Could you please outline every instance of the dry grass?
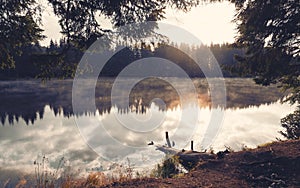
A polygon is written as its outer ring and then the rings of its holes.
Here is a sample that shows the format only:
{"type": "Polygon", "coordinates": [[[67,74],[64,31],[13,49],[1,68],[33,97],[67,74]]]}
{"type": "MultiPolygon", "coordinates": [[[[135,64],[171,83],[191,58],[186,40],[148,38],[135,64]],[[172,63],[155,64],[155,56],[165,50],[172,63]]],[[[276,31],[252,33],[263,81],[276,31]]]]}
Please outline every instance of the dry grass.
{"type": "MultiPolygon", "coordinates": [[[[196,167],[187,174],[175,174],[170,178],[146,177],[138,174],[134,175],[134,170],[129,160],[127,164],[118,166],[110,174],[101,172],[92,172],[85,178],[80,178],[73,176],[68,172],[61,173],[62,175],[51,183],[43,182],[32,187],[45,188],[59,187],[66,188],[74,188],[121,187],[210,187],[267,187],[273,185],[278,187],[282,186],[291,187],[300,187],[300,177],[297,172],[299,168],[300,152],[299,146],[300,140],[288,141],[269,143],[261,146],[255,149],[250,149],[246,148],[245,151],[232,152],[221,159],[218,158],[200,162],[196,167]]],[[[25,178],[21,178],[16,187],[28,187],[29,180],[25,178]]],[[[47,177],[44,175],[40,174],[40,177],[47,177]]],[[[163,171],[161,167],[160,171],[163,171]]]]}
{"type": "MultiPolygon", "coordinates": [[[[49,169],[49,161],[46,156],[42,156],[41,160],[35,160],[34,163],[35,168],[34,183],[33,181],[34,187],[41,188],[50,188],[59,187],[63,188],[84,187],[88,188],[91,187],[99,187],[109,185],[115,182],[119,182],[119,183],[127,181],[131,181],[134,177],[134,172],[133,168],[129,159],[127,159],[127,164],[123,165],[119,165],[110,173],[105,174],[104,172],[90,172],[86,178],[78,178],[79,171],[74,170],[69,166],[65,165],[66,160],[63,156],[59,161],[58,166],[54,169],[49,169]]],[[[16,187],[28,187],[28,182],[23,177],[18,183],[16,187]]]]}

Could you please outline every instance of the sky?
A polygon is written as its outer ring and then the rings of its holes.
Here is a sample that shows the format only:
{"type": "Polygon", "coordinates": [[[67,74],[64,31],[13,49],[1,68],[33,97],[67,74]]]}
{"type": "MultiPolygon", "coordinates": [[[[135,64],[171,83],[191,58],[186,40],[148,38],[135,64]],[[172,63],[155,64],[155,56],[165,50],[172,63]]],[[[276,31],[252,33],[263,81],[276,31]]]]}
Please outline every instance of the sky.
{"type": "MultiPolygon", "coordinates": [[[[218,43],[230,43],[234,42],[234,37],[236,34],[235,25],[232,21],[235,13],[235,9],[234,5],[227,2],[221,2],[223,3],[204,4],[197,7],[192,8],[190,12],[185,13],[182,11],[171,9],[167,9],[165,17],[167,18],[161,22],[175,25],[181,27],[185,29],[194,35],[199,39],[205,44],[218,43]]],[[[41,42],[42,45],[48,45],[51,39],[58,41],[61,36],[60,31],[60,27],[58,23],[58,18],[51,12],[51,8],[45,5],[45,11],[43,15],[43,24],[44,34],[48,37],[41,42]]],[[[109,21],[104,19],[105,18],[100,18],[103,25],[109,27],[109,21]]]]}

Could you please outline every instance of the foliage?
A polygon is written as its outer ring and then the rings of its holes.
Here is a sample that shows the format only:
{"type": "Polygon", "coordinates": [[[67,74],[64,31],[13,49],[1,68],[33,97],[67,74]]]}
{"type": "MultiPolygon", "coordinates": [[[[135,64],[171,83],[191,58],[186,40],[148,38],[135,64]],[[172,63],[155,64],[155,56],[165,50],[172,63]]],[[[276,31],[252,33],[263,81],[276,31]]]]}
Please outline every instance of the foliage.
{"type": "MultiPolygon", "coordinates": [[[[249,1],[243,0],[236,1],[237,12],[235,20],[238,25],[237,27],[239,35],[237,37],[237,41],[238,45],[246,49],[245,56],[237,56],[237,60],[241,63],[235,66],[237,70],[246,74],[254,75],[256,83],[264,85],[268,85],[274,83],[279,83],[283,90],[287,91],[289,94],[282,102],[289,102],[292,104],[300,104],[300,64],[299,60],[300,52],[300,35],[299,37],[300,29],[299,21],[300,15],[300,2],[292,0],[266,0],[268,1],[260,0],[249,1]]],[[[296,128],[295,123],[299,122],[299,114],[296,110],[293,116],[292,114],[282,120],[282,125],[286,128],[288,133],[282,135],[292,138],[289,134],[290,130],[294,130],[296,128]]]]}
{"type": "MultiPolygon", "coordinates": [[[[228,0],[236,5],[237,13],[234,21],[237,23],[238,34],[236,38],[237,45],[245,49],[245,55],[238,54],[236,57],[239,62],[232,70],[236,70],[246,75],[255,76],[255,80],[258,84],[267,85],[274,83],[280,83],[282,88],[291,94],[284,100],[290,102],[291,104],[300,103],[300,65],[299,61],[300,27],[299,23],[300,13],[300,4],[299,0],[256,0],[249,1],[243,0],[228,0]]],[[[99,17],[102,16],[109,20],[114,28],[132,23],[141,23],[145,21],[155,21],[162,20],[168,7],[186,12],[201,2],[213,2],[221,0],[146,0],[139,1],[129,0],[111,0],[103,1],[97,0],[93,1],[85,0],[47,0],[53,9],[54,14],[59,17],[59,23],[67,44],[62,52],[47,54],[44,56],[37,56],[36,59],[47,62],[42,68],[43,71],[40,77],[71,77],[74,73],[75,68],[73,63],[65,62],[65,53],[70,47],[70,43],[81,49],[85,49],[100,37],[108,36],[112,31],[102,28],[99,17]],[[55,74],[62,70],[62,74],[55,74]]],[[[15,60],[22,52],[21,47],[36,44],[43,38],[41,26],[42,5],[36,0],[0,0],[0,50],[1,68],[11,68],[15,67],[15,60]]],[[[155,24],[150,28],[145,30],[143,34],[152,33],[156,26],[155,24]]],[[[129,31],[130,36],[136,37],[135,27],[129,31]]],[[[70,55],[75,52],[69,52],[70,55]]]]}
{"type": "Polygon", "coordinates": [[[300,31],[299,20],[300,14],[299,1],[271,0],[267,1],[257,0],[244,3],[243,6],[237,8],[238,10],[235,20],[238,24],[238,30],[237,43],[241,46],[245,47],[246,51],[245,57],[244,55],[237,58],[244,65],[244,70],[249,72],[256,76],[256,82],[265,85],[272,83],[280,82],[287,77],[296,79],[300,72],[299,65],[299,46],[300,40],[299,35],[300,31]]]}
{"type": "MultiPolygon", "coordinates": [[[[300,41],[299,35],[300,31],[299,21],[300,11],[299,1],[271,0],[267,1],[258,0],[254,1],[250,1],[238,8],[235,20],[238,24],[239,35],[237,37],[237,43],[241,46],[245,47],[246,51],[246,55],[237,57],[239,61],[243,64],[244,70],[249,72],[256,76],[256,82],[263,85],[267,85],[278,82],[291,84],[294,82],[298,82],[295,86],[299,88],[299,79],[298,77],[300,73],[299,60],[299,55],[300,51],[299,47],[300,41]]],[[[292,86],[286,86],[289,88],[292,86]]]]}
{"type": "Polygon", "coordinates": [[[180,168],[179,157],[177,156],[171,156],[173,157],[166,156],[162,163],[163,164],[157,164],[156,168],[152,170],[151,175],[151,176],[156,177],[167,178],[171,178],[179,174],[180,172],[180,168]]]}
{"type": "MultiPolygon", "coordinates": [[[[108,33],[110,30],[103,29],[98,17],[103,16],[107,19],[111,20],[112,24],[116,27],[129,23],[139,23],[148,20],[159,20],[164,18],[165,10],[167,5],[180,10],[187,11],[192,7],[197,5],[199,1],[187,0],[150,0],[144,1],[122,0],[97,1],[79,0],[48,0],[49,4],[53,7],[54,14],[58,16],[60,27],[68,45],[65,48],[67,52],[71,41],[79,47],[85,49],[91,45],[98,38],[108,33]]],[[[2,69],[15,67],[15,58],[21,54],[20,47],[35,43],[44,38],[42,34],[41,23],[43,7],[43,3],[36,0],[1,0],[0,3],[0,57],[1,61],[0,65],[2,69]]],[[[59,57],[53,57],[52,61],[56,63],[58,59],[58,68],[63,68],[68,69],[65,65],[60,65],[62,62],[60,54],[55,54],[59,57]]]]}
{"type": "MultiPolygon", "coordinates": [[[[99,16],[102,16],[111,21],[111,24],[115,27],[123,26],[123,25],[131,23],[140,23],[146,21],[156,21],[164,18],[165,10],[168,7],[176,8],[180,10],[187,11],[192,7],[197,5],[199,1],[187,0],[148,0],[144,1],[122,0],[116,0],[102,1],[98,0],[94,1],[82,0],[81,1],[75,0],[48,0],[52,6],[55,14],[59,17],[59,23],[62,29],[62,34],[66,37],[68,42],[72,41],[82,48],[87,48],[98,38],[107,34],[111,30],[103,29],[99,20],[99,16]]],[[[147,32],[151,32],[149,29],[147,32]]]]}
{"type": "MultiPolygon", "coordinates": [[[[62,56],[57,54],[63,53],[64,49],[67,45],[66,41],[63,39],[58,42],[51,40],[49,47],[44,47],[37,44],[25,46],[20,49],[22,51],[22,55],[16,58],[15,61],[16,68],[12,69],[0,70],[0,79],[6,79],[39,78],[45,79],[58,78],[73,78],[77,67],[77,65],[80,60],[83,52],[70,44],[69,50],[62,56]]],[[[153,57],[164,57],[170,59],[184,69],[190,77],[202,77],[204,76],[201,71],[185,54],[180,51],[184,49],[192,53],[196,53],[201,54],[209,47],[220,65],[231,65],[237,63],[233,58],[234,54],[242,54],[243,51],[228,44],[205,46],[189,46],[191,45],[180,43],[182,44],[172,44],[176,48],[172,48],[169,46],[162,46],[158,45],[153,51],[148,50],[146,45],[145,49],[140,50],[140,57],[136,56],[134,50],[127,48],[123,49],[109,60],[102,72],[102,76],[116,76],[126,66],[140,58],[153,57]]],[[[227,77],[232,75],[227,72],[223,72],[223,75],[227,77]]],[[[207,68],[207,64],[201,64],[202,68],[207,68]]]]}
{"type": "Polygon", "coordinates": [[[300,137],[300,108],[298,108],[294,113],[290,114],[281,120],[282,126],[287,130],[285,131],[280,131],[280,133],[284,136],[289,139],[299,139],[300,137]]]}
{"type": "Polygon", "coordinates": [[[7,68],[11,68],[15,67],[14,62],[14,56],[20,55],[21,52],[19,48],[22,46],[25,46],[29,44],[36,43],[45,36],[42,35],[42,29],[38,25],[41,15],[41,7],[37,4],[35,0],[1,0],[0,3],[0,59],[1,60],[0,65],[1,69],[7,68]]]}

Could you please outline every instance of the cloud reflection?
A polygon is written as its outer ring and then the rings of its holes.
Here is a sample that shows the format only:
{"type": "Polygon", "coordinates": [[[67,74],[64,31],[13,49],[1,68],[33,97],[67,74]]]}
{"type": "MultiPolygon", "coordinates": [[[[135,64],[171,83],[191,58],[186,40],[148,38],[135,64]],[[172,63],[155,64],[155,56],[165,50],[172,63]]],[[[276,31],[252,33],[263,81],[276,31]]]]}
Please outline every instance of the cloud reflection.
{"type": "MultiPolygon", "coordinates": [[[[79,133],[73,118],[68,118],[62,115],[55,116],[49,106],[45,106],[45,110],[44,118],[36,120],[35,126],[27,126],[25,122],[20,121],[15,126],[0,126],[0,162],[1,170],[21,170],[32,173],[34,169],[33,162],[38,155],[45,154],[50,160],[53,168],[62,155],[69,159],[71,166],[75,169],[81,169],[85,171],[88,169],[106,169],[110,166],[109,162],[97,155],[86,143],[79,133]]],[[[260,144],[274,140],[281,135],[277,132],[283,129],[280,125],[280,118],[293,111],[294,107],[277,102],[267,105],[261,105],[258,107],[252,107],[240,109],[225,109],[225,116],[222,128],[212,146],[215,151],[223,150],[225,145],[229,146],[235,150],[240,150],[243,144],[249,147],[255,147],[260,144]]],[[[117,151],[114,147],[118,147],[103,131],[100,127],[99,123],[99,119],[109,122],[112,127],[117,127],[118,122],[112,114],[105,113],[101,115],[97,112],[95,116],[79,116],[81,120],[87,123],[86,134],[92,134],[97,131],[97,137],[94,144],[107,151],[112,151],[109,155],[116,157],[121,161],[127,157],[137,166],[145,166],[152,165],[159,161],[163,155],[158,151],[154,151],[154,147],[147,147],[147,142],[151,140],[157,143],[164,144],[164,132],[169,130],[170,139],[175,141],[177,147],[180,145],[181,137],[172,137],[177,128],[178,115],[182,109],[178,108],[166,111],[166,119],[160,127],[149,133],[135,133],[129,132],[125,135],[122,127],[119,126],[116,130],[110,129],[111,133],[115,137],[120,138],[120,142],[129,144],[134,143],[138,145],[145,145],[145,148],[135,148],[117,151]]],[[[195,149],[201,150],[201,140],[207,127],[210,117],[211,111],[208,107],[199,109],[199,119],[197,125],[197,129],[193,137],[195,145],[195,149]]],[[[182,135],[187,134],[184,128],[190,122],[182,122],[185,126],[181,126],[179,131],[182,135]]],[[[0,180],[3,181],[4,176],[0,175],[0,180]]],[[[188,145],[185,149],[189,149],[188,145]]]]}

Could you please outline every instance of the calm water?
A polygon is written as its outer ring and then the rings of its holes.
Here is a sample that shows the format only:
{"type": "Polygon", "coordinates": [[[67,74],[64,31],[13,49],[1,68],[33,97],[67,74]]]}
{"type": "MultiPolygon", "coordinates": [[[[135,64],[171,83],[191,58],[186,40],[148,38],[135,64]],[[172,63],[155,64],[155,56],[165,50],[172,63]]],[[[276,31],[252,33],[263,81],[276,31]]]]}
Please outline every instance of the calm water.
{"type": "MultiPolygon", "coordinates": [[[[282,95],[275,86],[267,87],[256,86],[250,79],[226,79],[227,99],[227,108],[212,108],[208,86],[204,79],[193,79],[198,95],[198,104],[191,104],[184,107],[180,106],[180,100],[175,89],[166,83],[151,80],[146,80],[136,85],[130,94],[128,108],[111,105],[110,91],[114,80],[107,78],[98,83],[95,96],[96,108],[74,113],[72,109],[72,80],[58,81],[52,81],[45,83],[37,81],[14,81],[0,82],[1,104],[0,113],[2,121],[0,128],[0,186],[14,174],[30,173],[34,171],[33,162],[45,154],[49,159],[51,168],[55,168],[62,156],[66,159],[66,165],[83,174],[89,171],[99,170],[104,171],[112,169],[116,163],[123,164],[129,159],[136,169],[143,170],[148,169],[161,160],[164,154],[155,150],[155,146],[148,146],[147,143],[153,140],[156,144],[165,144],[164,135],[165,130],[169,132],[171,140],[175,142],[175,147],[179,149],[189,149],[189,140],[194,140],[196,150],[204,150],[202,143],[210,122],[214,119],[212,111],[224,113],[218,133],[210,145],[215,151],[223,150],[226,145],[236,150],[240,150],[242,146],[255,147],[260,144],[282,138],[278,131],[282,130],[280,123],[280,119],[295,109],[287,104],[280,104],[279,100],[282,95]],[[146,129],[149,125],[154,127],[145,132],[128,130],[128,121],[132,129],[137,129],[143,125],[146,129]],[[182,112],[197,114],[197,120],[193,121],[182,112]],[[153,102],[153,98],[162,99],[153,102]]],[[[184,83],[179,78],[177,87],[185,87],[184,83]]]]}

